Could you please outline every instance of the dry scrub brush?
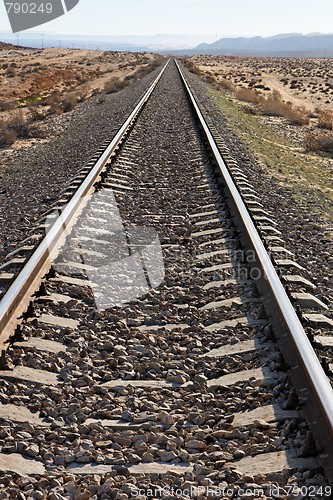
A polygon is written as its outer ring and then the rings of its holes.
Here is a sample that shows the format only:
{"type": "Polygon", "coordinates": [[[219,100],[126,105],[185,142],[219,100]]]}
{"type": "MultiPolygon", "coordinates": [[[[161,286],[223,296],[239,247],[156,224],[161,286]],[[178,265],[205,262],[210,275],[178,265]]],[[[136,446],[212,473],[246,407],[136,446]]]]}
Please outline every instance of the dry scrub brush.
{"type": "Polygon", "coordinates": [[[122,79],[117,77],[113,77],[108,80],[105,84],[102,93],[107,94],[115,93],[121,90],[127,86],[132,82],[136,81],[142,78],[154,70],[158,68],[161,64],[161,60],[156,60],[145,66],[141,67],[132,74],[127,75],[122,79]]]}
{"type": "Polygon", "coordinates": [[[85,90],[79,91],[69,93],[64,95],[64,96],[59,93],[52,94],[46,98],[43,103],[45,106],[49,106],[49,114],[60,114],[69,112],[73,110],[79,102],[83,102],[87,96],[85,90]]]}
{"type": "Polygon", "coordinates": [[[266,98],[262,98],[259,105],[260,111],[263,115],[276,116],[284,117],[292,124],[300,125],[304,125],[309,123],[309,117],[307,112],[304,107],[293,107],[291,103],[283,101],[281,95],[278,91],[273,91],[272,95],[266,98]]]}
{"type": "Polygon", "coordinates": [[[306,135],[305,140],[305,149],[308,151],[319,152],[324,152],[332,154],[333,152],[333,135],[330,131],[320,133],[317,131],[311,131],[306,135]]]}
{"type": "Polygon", "coordinates": [[[10,129],[6,121],[1,119],[0,124],[0,147],[10,146],[11,145],[15,142],[17,137],[14,131],[10,129]]]}
{"type": "Polygon", "coordinates": [[[28,138],[29,136],[29,126],[30,122],[24,117],[22,110],[19,110],[12,116],[6,121],[8,128],[15,132],[16,136],[22,138],[28,138]]]}
{"type": "Polygon", "coordinates": [[[160,58],[151,62],[146,66],[141,67],[137,69],[133,75],[128,75],[128,77],[134,81],[135,81],[142,78],[156,69],[161,66],[162,62],[164,58],[160,58]]]}
{"type": "Polygon", "coordinates": [[[235,92],[235,87],[233,83],[227,79],[226,78],[222,78],[219,82],[218,80],[218,88],[219,86],[222,88],[226,90],[228,90],[232,92],[235,92]]]}
{"type": "Polygon", "coordinates": [[[60,105],[63,110],[64,113],[66,113],[73,110],[76,106],[78,104],[79,98],[78,94],[76,93],[72,93],[64,96],[60,105]]]}
{"type": "Polygon", "coordinates": [[[0,120],[0,147],[8,146],[13,144],[18,138],[22,139],[26,139],[34,137],[44,137],[44,133],[42,132],[40,128],[33,123],[33,118],[25,117],[21,109],[9,118],[0,120]]]}
{"type": "Polygon", "coordinates": [[[329,130],[333,130],[333,112],[326,110],[320,110],[318,116],[318,127],[320,128],[329,130]]]}
{"type": "Polygon", "coordinates": [[[300,125],[304,125],[309,123],[309,117],[305,108],[301,107],[293,107],[291,103],[283,101],[281,94],[277,91],[274,91],[270,96],[266,98],[257,91],[249,88],[238,88],[234,89],[234,94],[237,99],[241,101],[253,104],[256,106],[250,109],[248,105],[244,110],[248,113],[255,114],[258,112],[263,115],[282,117],[286,118],[291,124],[300,125]]]}
{"type": "Polygon", "coordinates": [[[128,82],[119,78],[115,77],[112,77],[111,79],[106,82],[103,89],[105,94],[109,94],[114,93],[119,91],[128,85],[128,82]]]}
{"type": "Polygon", "coordinates": [[[253,104],[257,104],[261,103],[263,99],[258,92],[252,89],[248,88],[237,88],[239,89],[234,89],[234,93],[236,98],[241,101],[251,103],[253,104]]]}
{"type": "MultiPolygon", "coordinates": [[[[222,88],[233,93],[238,100],[244,102],[252,104],[254,107],[246,106],[243,110],[250,114],[255,114],[259,113],[265,115],[283,117],[287,119],[291,124],[300,125],[305,125],[309,123],[309,117],[308,113],[304,107],[293,107],[291,103],[284,102],[281,95],[278,91],[273,91],[271,95],[266,98],[259,92],[257,90],[246,87],[235,87],[232,82],[225,78],[219,81],[211,75],[209,75],[204,78],[209,83],[213,84],[217,89],[222,88]]],[[[191,61],[186,59],[182,61],[189,70],[189,71],[199,76],[202,76],[202,71],[191,61]]],[[[333,127],[333,119],[332,121],[332,129],[333,127]]]]}
{"type": "Polygon", "coordinates": [[[194,74],[198,76],[200,76],[203,74],[201,70],[190,60],[186,58],[185,57],[182,61],[189,71],[194,74]]]}
{"type": "Polygon", "coordinates": [[[239,88],[234,90],[234,94],[237,99],[244,102],[251,103],[257,107],[252,108],[246,107],[245,111],[248,113],[255,114],[258,112],[263,115],[282,117],[286,118],[291,124],[300,125],[304,125],[309,123],[309,117],[305,108],[301,107],[293,107],[291,103],[283,101],[281,94],[275,90],[272,95],[266,98],[257,91],[249,88],[239,88]]]}
{"type": "Polygon", "coordinates": [[[10,67],[6,70],[5,74],[10,78],[12,78],[17,75],[17,72],[15,68],[11,67],[10,67]]]}
{"type": "Polygon", "coordinates": [[[15,109],[15,102],[10,102],[0,101],[0,111],[9,111],[15,109]]]}

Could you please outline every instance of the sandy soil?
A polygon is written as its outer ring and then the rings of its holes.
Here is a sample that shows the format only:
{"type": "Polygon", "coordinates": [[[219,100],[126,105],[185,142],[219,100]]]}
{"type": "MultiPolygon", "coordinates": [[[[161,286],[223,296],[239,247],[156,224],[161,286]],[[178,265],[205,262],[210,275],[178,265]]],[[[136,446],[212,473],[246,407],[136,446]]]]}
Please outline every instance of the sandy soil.
{"type": "Polygon", "coordinates": [[[16,101],[27,98],[34,98],[44,96],[54,92],[62,92],[83,89],[87,90],[101,89],[106,81],[111,77],[119,77],[123,78],[134,73],[140,67],[148,64],[154,60],[156,56],[149,54],[145,54],[65,49],[47,49],[41,50],[33,49],[0,50],[0,100],[5,102],[16,101]]]}
{"type": "Polygon", "coordinates": [[[50,141],[55,135],[63,132],[63,128],[68,121],[67,117],[76,106],[98,95],[97,103],[105,102],[105,96],[111,93],[116,93],[140,79],[162,63],[163,56],[143,53],[109,52],[71,49],[30,49],[5,45],[0,42],[0,152],[2,160],[10,157],[13,151],[50,141]],[[66,118],[60,118],[64,113],[66,118]]]}
{"type": "Polygon", "coordinates": [[[193,77],[199,76],[208,94],[222,114],[225,130],[231,130],[247,151],[253,156],[264,173],[283,188],[288,186],[296,202],[326,222],[323,226],[331,236],[333,215],[333,108],[332,104],[333,84],[333,59],[322,60],[306,59],[268,59],[232,57],[205,57],[201,56],[183,60],[193,77]],[[259,98],[249,89],[254,89],[260,93],[259,98]],[[278,91],[280,95],[272,95],[274,91],[278,91]],[[299,82],[294,75],[298,72],[299,82]]]}
{"type": "Polygon", "coordinates": [[[212,76],[218,80],[227,79],[237,87],[248,87],[257,89],[262,95],[267,95],[275,90],[279,91],[285,101],[289,101],[295,106],[304,106],[308,111],[313,111],[317,108],[333,110],[333,59],[272,58],[238,57],[210,56],[197,56],[191,58],[194,64],[207,74],[212,76]]]}

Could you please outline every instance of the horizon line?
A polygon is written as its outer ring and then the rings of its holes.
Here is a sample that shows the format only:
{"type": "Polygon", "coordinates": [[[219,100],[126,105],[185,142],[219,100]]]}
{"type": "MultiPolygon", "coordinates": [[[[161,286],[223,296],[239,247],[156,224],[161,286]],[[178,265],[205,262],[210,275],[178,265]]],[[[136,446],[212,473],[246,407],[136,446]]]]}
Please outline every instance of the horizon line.
{"type": "Polygon", "coordinates": [[[291,35],[295,36],[300,35],[307,36],[311,35],[315,36],[328,35],[332,35],[333,32],[326,33],[322,32],[311,32],[307,33],[299,32],[282,32],[274,34],[266,35],[243,35],[239,34],[235,35],[220,35],[204,33],[205,34],[195,33],[188,34],[184,33],[166,33],[144,34],[131,34],[127,33],[117,34],[90,34],[68,33],[62,33],[42,31],[30,32],[22,32],[14,33],[10,31],[0,31],[0,35],[12,35],[13,37],[22,36],[32,36],[36,35],[53,36],[70,36],[93,37],[147,37],[170,36],[184,36],[188,37],[195,36],[199,36],[206,37],[204,36],[214,37],[219,36],[221,40],[221,38],[256,38],[254,37],[268,38],[281,35],[291,35]]]}

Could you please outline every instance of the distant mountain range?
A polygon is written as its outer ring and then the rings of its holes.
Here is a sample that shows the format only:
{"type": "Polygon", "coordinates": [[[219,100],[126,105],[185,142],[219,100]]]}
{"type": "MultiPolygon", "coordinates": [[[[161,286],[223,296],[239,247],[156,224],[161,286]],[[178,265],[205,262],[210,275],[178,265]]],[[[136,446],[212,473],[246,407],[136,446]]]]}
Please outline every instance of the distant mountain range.
{"type": "Polygon", "coordinates": [[[234,37],[222,38],[212,43],[215,37],[207,35],[156,35],[138,36],[134,35],[120,36],[97,36],[59,35],[43,33],[24,34],[0,34],[0,40],[16,45],[39,48],[56,47],[84,49],[138,52],[154,52],[178,56],[183,55],[233,55],[256,56],[305,57],[333,57],[333,34],[312,33],[305,35],[298,33],[279,34],[271,37],[234,37]]]}
{"type": "Polygon", "coordinates": [[[72,35],[50,34],[42,32],[40,33],[24,33],[16,35],[8,33],[0,33],[0,39],[5,42],[28,47],[42,48],[43,47],[61,47],[81,49],[106,50],[140,52],[156,52],[174,50],[190,50],[194,47],[203,42],[211,43],[216,37],[208,35],[170,35],[166,34],[156,35],[128,35],[94,36],[72,35]]]}
{"type": "Polygon", "coordinates": [[[222,38],[212,44],[204,43],[201,44],[191,50],[191,54],[209,54],[232,55],[267,56],[293,56],[302,55],[322,57],[333,57],[333,34],[327,34],[313,33],[305,35],[298,33],[289,33],[287,34],[280,34],[270,37],[265,38],[260,36],[252,37],[222,38]]]}

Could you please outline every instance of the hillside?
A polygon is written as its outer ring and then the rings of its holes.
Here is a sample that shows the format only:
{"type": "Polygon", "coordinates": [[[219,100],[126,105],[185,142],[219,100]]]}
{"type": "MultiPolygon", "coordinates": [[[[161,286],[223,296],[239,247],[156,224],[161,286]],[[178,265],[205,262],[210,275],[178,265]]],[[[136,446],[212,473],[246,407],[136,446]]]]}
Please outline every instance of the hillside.
{"type": "Polygon", "coordinates": [[[294,56],[301,55],[321,57],[333,57],[333,34],[314,34],[306,35],[295,33],[283,34],[265,38],[260,36],[252,37],[223,38],[212,44],[203,43],[199,45],[192,50],[192,54],[237,55],[277,56],[280,55],[290,55],[294,56]]]}
{"type": "Polygon", "coordinates": [[[17,47],[9,43],[1,42],[0,40],[0,51],[6,50],[10,50],[18,48],[17,47]]]}

